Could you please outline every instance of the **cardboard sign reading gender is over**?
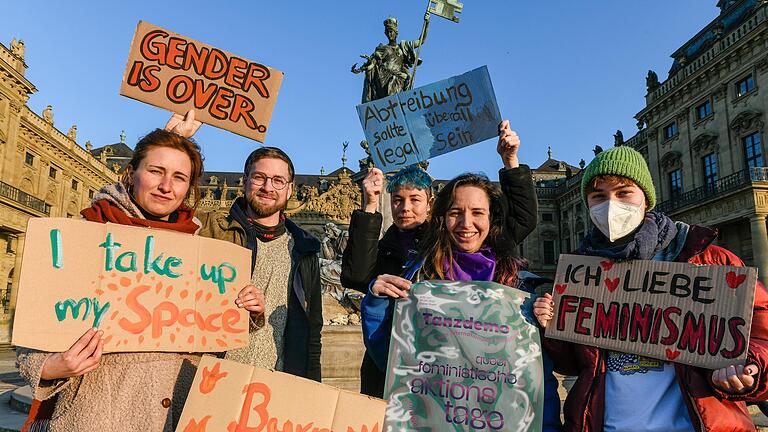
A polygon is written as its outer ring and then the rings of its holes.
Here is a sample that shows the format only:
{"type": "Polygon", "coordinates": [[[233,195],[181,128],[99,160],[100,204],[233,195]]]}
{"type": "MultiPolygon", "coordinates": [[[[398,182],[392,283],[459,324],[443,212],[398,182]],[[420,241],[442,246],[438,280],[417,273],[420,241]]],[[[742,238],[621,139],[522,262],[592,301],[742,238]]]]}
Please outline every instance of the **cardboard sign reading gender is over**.
{"type": "Polygon", "coordinates": [[[258,141],[264,141],[284,73],[277,70],[150,24],[139,21],[133,41],[119,94],[182,114],[192,108],[196,109],[196,119],[258,141]]]}
{"type": "Polygon", "coordinates": [[[340,432],[381,432],[386,403],[381,400],[342,390],[284,373],[262,369],[236,362],[205,356],[201,360],[176,430],[178,432],[227,431],[340,432]]]}
{"type": "Polygon", "coordinates": [[[357,106],[357,111],[367,139],[370,152],[377,167],[386,172],[391,171],[498,136],[498,128],[501,118],[487,67],[483,66],[472,71],[421,87],[403,92],[357,106]]]}
{"type": "Polygon", "coordinates": [[[66,351],[90,326],[104,330],[104,352],[146,351],[217,352],[245,346],[248,340],[248,315],[246,310],[237,308],[234,301],[239,291],[249,282],[250,251],[228,242],[165,230],[99,223],[63,218],[35,218],[28,221],[13,332],[12,344],[52,352],[66,351]]]}
{"type": "Polygon", "coordinates": [[[598,257],[571,255],[560,255],[554,287],[555,314],[546,331],[548,337],[671,361],[713,369],[741,363],[746,359],[751,325],[757,274],[756,269],[748,267],[716,266],[700,266],[684,263],[639,260],[617,263],[598,257]]]}

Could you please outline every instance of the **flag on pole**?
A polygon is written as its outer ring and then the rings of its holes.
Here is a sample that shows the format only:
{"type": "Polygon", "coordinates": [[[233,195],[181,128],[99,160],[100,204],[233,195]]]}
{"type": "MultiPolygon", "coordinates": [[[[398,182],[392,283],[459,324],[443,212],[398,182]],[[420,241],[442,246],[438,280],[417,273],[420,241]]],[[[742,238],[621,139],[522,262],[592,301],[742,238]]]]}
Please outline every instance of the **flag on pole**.
{"type": "Polygon", "coordinates": [[[462,12],[463,4],[458,0],[430,0],[428,10],[429,13],[443,17],[454,22],[458,23],[461,18],[457,15],[462,12]]]}

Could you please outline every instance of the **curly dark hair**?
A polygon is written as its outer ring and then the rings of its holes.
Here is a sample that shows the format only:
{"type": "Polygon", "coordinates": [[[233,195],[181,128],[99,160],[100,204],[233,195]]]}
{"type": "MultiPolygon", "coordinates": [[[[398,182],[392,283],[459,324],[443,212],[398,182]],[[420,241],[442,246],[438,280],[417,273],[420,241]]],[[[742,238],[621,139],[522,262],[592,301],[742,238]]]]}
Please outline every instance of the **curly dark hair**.
{"type": "Polygon", "coordinates": [[[521,262],[517,257],[513,242],[508,240],[505,227],[505,202],[501,189],[490,181],[485,175],[472,173],[465,173],[453,179],[444,186],[436,196],[432,209],[431,217],[425,235],[422,251],[424,260],[423,271],[426,277],[432,279],[450,279],[454,276],[444,272],[444,263],[453,261],[453,245],[446,223],[446,216],[454,201],[456,189],[460,187],[470,186],[478,188],[485,192],[489,200],[490,217],[489,232],[482,246],[489,246],[496,256],[497,261],[494,281],[510,286],[515,286],[517,275],[521,262]]]}

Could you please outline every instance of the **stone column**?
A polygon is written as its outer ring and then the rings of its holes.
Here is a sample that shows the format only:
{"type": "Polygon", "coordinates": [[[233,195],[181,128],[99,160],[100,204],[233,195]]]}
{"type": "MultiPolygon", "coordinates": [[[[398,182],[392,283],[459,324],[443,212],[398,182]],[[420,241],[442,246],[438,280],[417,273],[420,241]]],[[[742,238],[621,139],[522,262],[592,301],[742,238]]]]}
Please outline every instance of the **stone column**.
{"type": "Polygon", "coordinates": [[[754,264],[758,269],[758,279],[768,287],[768,231],[766,227],[766,214],[755,214],[750,217],[750,221],[754,264]]]}

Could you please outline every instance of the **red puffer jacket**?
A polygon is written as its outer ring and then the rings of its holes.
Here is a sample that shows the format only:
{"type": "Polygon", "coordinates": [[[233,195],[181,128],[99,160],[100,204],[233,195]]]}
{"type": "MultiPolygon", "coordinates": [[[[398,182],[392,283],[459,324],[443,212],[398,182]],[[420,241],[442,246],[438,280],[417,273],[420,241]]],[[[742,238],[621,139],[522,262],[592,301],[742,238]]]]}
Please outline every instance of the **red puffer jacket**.
{"type": "MultiPolygon", "coordinates": [[[[735,396],[716,391],[711,384],[711,370],[679,364],[675,364],[676,377],[696,431],[727,432],[756,431],[755,427],[747,410],[745,401],[765,400],[768,396],[768,291],[758,282],[755,298],[747,364],[753,363],[759,367],[755,388],[747,394],[735,396]]],[[[569,392],[564,405],[565,431],[578,431],[595,432],[603,430],[605,398],[606,350],[590,346],[575,344],[543,337],[543,345],[554,361],[556,371],[568,375],[578,375],[577,381],[569,392]]],[[[743,262],[734,254],[723,248],[711,245],[716,236],[716,231],[707,228],[693,225],[690,229],[684,246],[676,261],[702,265],[721,265],[744,266],[743,262]]]]}

